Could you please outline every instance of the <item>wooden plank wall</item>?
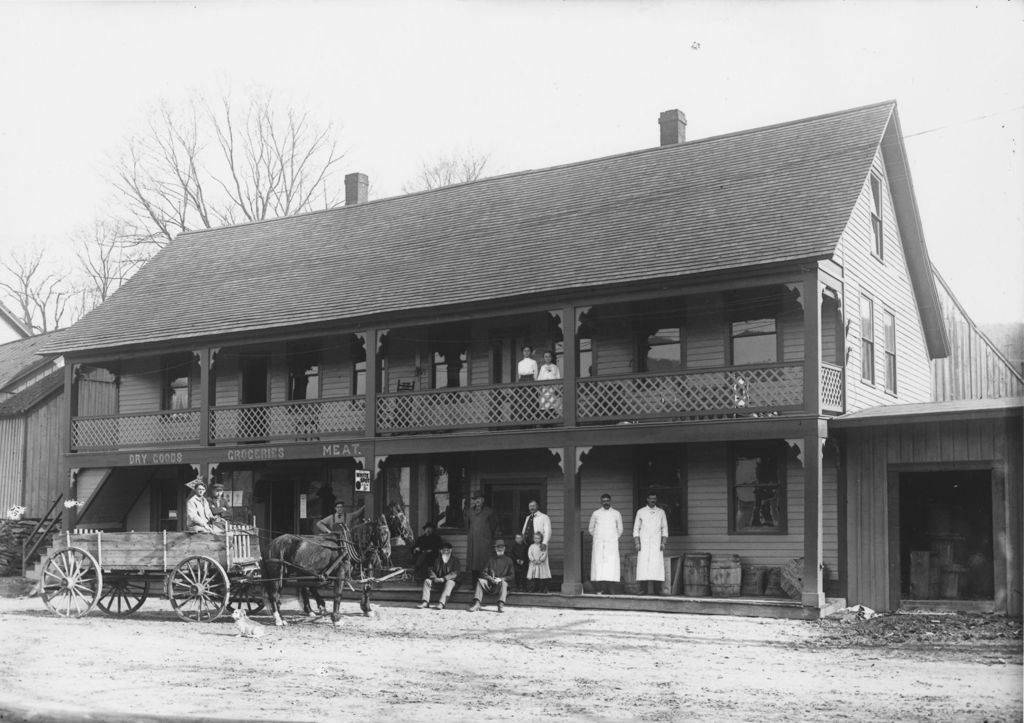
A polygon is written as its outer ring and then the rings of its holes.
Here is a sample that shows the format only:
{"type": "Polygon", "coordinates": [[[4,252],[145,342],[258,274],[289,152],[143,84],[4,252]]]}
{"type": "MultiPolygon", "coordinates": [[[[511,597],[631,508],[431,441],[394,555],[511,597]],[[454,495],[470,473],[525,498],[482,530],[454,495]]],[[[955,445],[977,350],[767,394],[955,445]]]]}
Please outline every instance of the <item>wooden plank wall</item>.
{"type": "Polygon", "coordinates": [[[67,490],[68,482],[61,472],[60,452],[63,448],[61,442],[66,436],[63,431],[63,395],[58,393],[30,411],[26,416],[24,497],[29,516],[38,517],[45,513],[56,497],[67,490]]]}
{"type": "Polygon", "coordinates": [[[934,399],[938,401],[990,398],[1017,397],[1024,395],[1024,380],[1020,370],[1015,368],[977,327],[955,297],[952,291],[939,275],[935,274],[941,312],[951,345],[950,357],[932,360],[931,367],[934,399]]]}
{"type": "MultiPolygon", "coordinates": [[[[13,505],[25,505],[23,487],[25,456],[25,433],[26,421],[23,415],[0,418],[0,515],[13,505]]],[[[46,511],[44,507],[37,515],[46,511]]]]}
{"type": "MultiPolygon", "coordinates": [[[[160,410],[162,402],[162,380],[163,376],[160,359],[156,357],[127,360],[122,368],[119,396],[119,413],[124,414],[139,412],[150,412],[160,410]]],[[[194,393],[191,401],[196,401],[194,393]]]]}
{"type": "MultiPolygon", "coordinates": [[[[866,180],[842,237],[834,260],[844,268],[844,310],[847,323],[846,347],[848,352],[846,383],[848,412],[883,405],[931,401],[931,371],[919,313],[909,274],[887,183],[883,183],[884,262],[873,255],[874,244],[872,232],[870,178],[866,180]],[[875,305],[875,364],[876,380],[873,385],[861,380],[861,327],[859,307],[862,294],[870,295],[875,305]],[[884,377],[885,363],[883,309],[889,309],[896,316],[897,336],[897,396],[885,392],[884,377]]],[[[873,169],[884,178],[884,166],[880,153],[875,158],[873,169]]]]}
{"type": "Polygon", "coordinates": [[[883,427],[845,429],[847,489],[847,552],[849,569],[848,600],[850,604],[863,604],[880,611],[890,608],[889,549],[891,538],[898,531],[889,529],[888,473],[891,465],[929,465],[977,463],[977,469],[998,468],[1006,476],[1003,509],[994,510],[994,515],[1003,519],[1006,532],[1004,547],[1007,563],[1007,577],[996,581],[998,595],[1002,586],[1006,613],[1021,615],[1021,552],[1022,424],[1019,414],[1014,418],[1000,417],[968,421],[902,423],[883,427]]]}

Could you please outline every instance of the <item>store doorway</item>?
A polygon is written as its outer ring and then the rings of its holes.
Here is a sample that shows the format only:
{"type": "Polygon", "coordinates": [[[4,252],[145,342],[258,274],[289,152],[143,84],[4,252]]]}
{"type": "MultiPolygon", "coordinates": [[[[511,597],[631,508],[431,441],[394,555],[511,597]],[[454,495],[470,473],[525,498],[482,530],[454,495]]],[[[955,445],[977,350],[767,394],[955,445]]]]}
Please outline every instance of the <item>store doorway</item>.
{"type": "Polygon", "coordinates": [[[487,502],[494,511],[498,519],[500,534],[507,544],[512,544],[515,534],[521,531],[526,517],[529,512],[528,505],[531,500],[536,500],[540,506],[541,511],[547,511],[542,495],[544,484],[544,480],[494,481],[482,480],[487,502]]]}
{"type": "Polygon", "coordinates": [[[992,479],[990,471],[935,471],[901,473],[899,481],[899,514],[900,592],[902,600],[994,600],[992,479]]]}

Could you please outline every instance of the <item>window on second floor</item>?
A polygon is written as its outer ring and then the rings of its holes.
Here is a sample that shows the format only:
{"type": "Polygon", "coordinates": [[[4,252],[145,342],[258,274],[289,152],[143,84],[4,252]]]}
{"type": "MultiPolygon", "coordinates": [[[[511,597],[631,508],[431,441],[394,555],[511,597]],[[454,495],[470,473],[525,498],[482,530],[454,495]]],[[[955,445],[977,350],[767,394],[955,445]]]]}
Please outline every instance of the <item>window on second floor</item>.
{"type": "Polygon", "coordinates": [[[433,377],[435,389],[461,387],[468,386],[468,374],[469,368],[467,350],[448,349],[442,352],[433,352],[433,377]]]}
{"type": "Polygon", "coordinates": [[[895,315],[888,311],[883,311],[885,367],[885,390],[893,395],[897,394],[897,363],[896,340],[896,322],[895,315]]]}
{"type": "Polygon", "coordinates": [[[731,322],[730,340],[732,364],[736,366],[765,363],[773,363],[779,361],[778,348],[778,332],[776,318],[760,318],[731,322]]]}
{"type": "Polygon", "coordinates": [[[682,333],[680,327],[666,324],[641,338],[639,346],[640,371],[653,373],[674,371],[682,368],[682,333]]]}
{"type": "Polygon", "coordinates": [[[861,374],[862,380],[871,384],[875,384],[875,353],[874,306],[873,299],[863,295],[860,300],[861,354],[861,374]]]}
{"type": "Polygon", "coordinates": [[[191,405],[191,397],[190,393],[191,381],[192,353],[186,353],[172,355],[165,358],[163,367],[162,400],[162,410],[175,410],[188,409],[191,405]]]}
{"type": "Polygon", "coordinates": [[[320,354],[318,349],[296,346],[289,349],[288,356],[288,400],[296,400],[317,399],[320,395],[320,354]]]}
{"type": "Polygon", "coordinates": [[[881,179],[872,173],[870,181],[872,199],[871,214],[871,218],[873,245],[873,254],[880,259],[884,259],[884,240],[882,215],[883,203],[882,185],[881,179]]]}

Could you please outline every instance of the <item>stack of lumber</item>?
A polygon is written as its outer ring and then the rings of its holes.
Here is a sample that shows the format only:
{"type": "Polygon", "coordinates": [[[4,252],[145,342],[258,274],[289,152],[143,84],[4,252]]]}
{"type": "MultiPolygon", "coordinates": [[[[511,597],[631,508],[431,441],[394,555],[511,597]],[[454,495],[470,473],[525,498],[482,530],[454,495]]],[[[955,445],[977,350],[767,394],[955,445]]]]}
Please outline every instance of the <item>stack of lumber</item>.
{"type": "Polygon", "coordinates": [[[0,576],[22,575],[22,543],[28,536],[37,523],[36,520],[21,519],[23,520],[6,520],[0,521],[0,576]]]}

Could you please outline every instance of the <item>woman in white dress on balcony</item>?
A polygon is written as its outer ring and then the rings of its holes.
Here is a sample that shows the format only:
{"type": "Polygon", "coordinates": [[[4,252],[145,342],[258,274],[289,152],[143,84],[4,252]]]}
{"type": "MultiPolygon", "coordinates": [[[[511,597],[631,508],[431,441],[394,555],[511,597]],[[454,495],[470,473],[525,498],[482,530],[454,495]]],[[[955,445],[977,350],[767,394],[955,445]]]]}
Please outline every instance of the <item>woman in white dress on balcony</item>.
{"type": "MultiPolygon", "coordinates": [[[[540,407],[543,416],[548,417],[558,416],[561,407],[559,390],[557,386],[541,387],[540,394],[540,407]]],[[[553,361],[553,353],[546,350],[543,354],[543,363],[539,368],[537,376],[538,381],[561,379],[561,374],[559,368],[553,361]]]]}

